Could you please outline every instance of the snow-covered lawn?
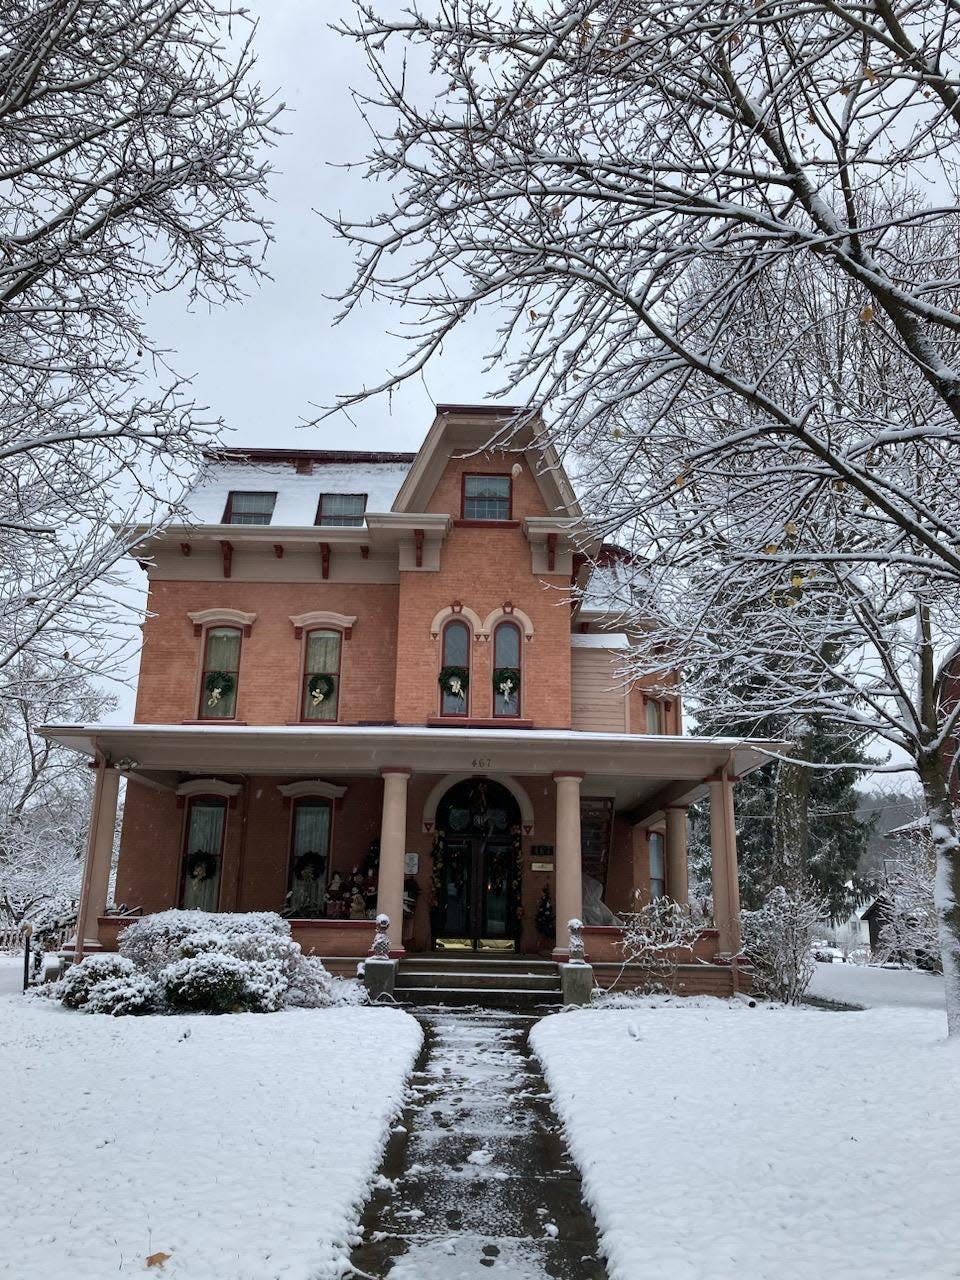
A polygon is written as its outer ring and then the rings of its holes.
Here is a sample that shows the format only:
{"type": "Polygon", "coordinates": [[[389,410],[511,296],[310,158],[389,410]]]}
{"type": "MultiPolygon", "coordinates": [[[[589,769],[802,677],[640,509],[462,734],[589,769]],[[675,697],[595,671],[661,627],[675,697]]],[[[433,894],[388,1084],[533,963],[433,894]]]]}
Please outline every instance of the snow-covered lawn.
{"type": "Polygon", "coordinates": [[[956,1243],[960,1229],[960,1122],[960,1045],[946,1044],[944,1013],[913,1009],[883,1009],[845,1013],[704,1001],[679,1007],[579,1011],[547,1017],[535,1027],[530,1040],[543,1065],[607,1253],[610,1280],[663,1276],[673,1280],[806,1280],[833,1275],[848,1280],[954,1280],[960,1273],[956,1243]]]}
{"type": "MultiPolygon", "coordinates": [[[[343,1274],[348,1243],[422,1038],[417,1021],[400,1011],[377,1008],[298,1010],[262,1015],[119,1018],[68,1012],[55,1003],[0,994],[0,1275],[17,1278],[65,1275],[73,1280],[149,1275],[171,1280],[322,1280],[343,1274]],[[163,1266],[146,1267],[149,1255],[170,1254],[163,1266]]],[[[6,990],[16,989],[17,966],[3,959],[0,980],[6,990]]]]}
{"type": "Polygon", "coordinates": [[[917,970],[897,969],[838,963],[817,963],[815,973],[807,993],[821,999],[861,1006],[867,1008],[899,1006],[944,1009],[944,988],[942,975],[917,970]]]}

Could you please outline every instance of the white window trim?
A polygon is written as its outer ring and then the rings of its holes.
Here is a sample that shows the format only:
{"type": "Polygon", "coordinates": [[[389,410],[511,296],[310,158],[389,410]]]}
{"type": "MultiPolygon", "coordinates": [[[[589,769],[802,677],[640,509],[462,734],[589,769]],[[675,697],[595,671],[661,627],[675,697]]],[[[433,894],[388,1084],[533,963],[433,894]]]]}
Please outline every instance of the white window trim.
{"type": "Polygon", "coordinates": [[[353,628],[357,622],[357,617],[329,611],[314,611],[298,615],[289,615],[289,619],[295,630],[295,637],[299,639],[303,632],[307,630],[330,628],[342,631],[346,640],[351,638],[353,628]]]}
{"type": "Polygon", "coordinates": [[[187,613],[187,617],[194,627],[194,634],[199,636],[205,628],[220,626],[229,626],[241,628],[245,636],[249,636],[251,628],[257,617],[257,613],[248,613],[233,609],[211,608],[205,610],[187,613]]]}
{"type": "Polygon", "coordinates": [[[469,607],[460,605],[455,606],[451,605],[440,610],[434,617],[431,623],[430,629],[431,639],[438,640],[444,625],[449,619],[458,619],[469,622],[473,632],[473,640],[484,639],[482,623],[478,614],[469,607]]]}
{"type": "Polygon", "coordinates": [[[295,799],[310,796],[317,796],[331,800],[340,799],[346,794],[347,787],[339,786],[317,779],[278,785],[277,790],[286,799],[295,799]]]}
{"type": "Polygon", "coordinates": [[[529,616],[523,611],[514,607],[509,608],[501,607],[492,611],[483,621],[481,630],[483,639],[490,639],[494,628],[500,621],[513,621],[520,626],[525,640],[529,641],[533,639],[535,631],[533,623],[529,616]]]}
{"type": "Polygon", "coordinates": [[[191,797],[199,795],[215,795],[227,798],[235,797],[242,789],[242,784],[230,783],[219,779],[207,778],[205,779],[193,779],[180,784],[176,787],[176,796],[181,797],[191,797]]]}

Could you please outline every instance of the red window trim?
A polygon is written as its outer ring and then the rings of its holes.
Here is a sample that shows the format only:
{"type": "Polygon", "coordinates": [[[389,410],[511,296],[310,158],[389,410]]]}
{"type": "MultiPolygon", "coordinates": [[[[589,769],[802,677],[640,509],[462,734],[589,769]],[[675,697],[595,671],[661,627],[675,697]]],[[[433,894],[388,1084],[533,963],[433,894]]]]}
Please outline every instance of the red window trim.
{"type": "Polygon", "coordinates": [[[443,719],[456,718],[462,719],[469,716],[472,699],[472,693],[471,689],[473,676],[472,649],[473,634],[471,625],[461,617],[455,616],[446,619],[440,632],[439,663],[438,674],[447,664],[445,660],[446,654],[446,638],[449,628],[455,625],[464,627],[467,634],[467,659],[468,683],[464,708],[462,711],[446,712],[443,707],[443,693],[438,684],[439,717],[443,719]]]}
{"type": "Polygon", "coordinates": [[[221,523],[226,524],[232,524],[233,501],[235,494],[254,494],[272,496],[273,500],[267,520],[262,523],[264,527],[271,524],[279,491],[253,490],[230,490],[228,495],[221,523]]]}
{"type": "Polygon", "coordinates": [[[472,471],[463,471],[461,475],[461,490],[460,521],[466,522],[468,526],[487,526],[496,525],[501,526],[513,522],[513,479],[510,472],[472,471]],[[508,516],[501,520],[479,520],[471,518],[467,518],[465,514],[466,489],[466,478],[471,477],[483,477],[481,476],[504,478],[508,481],[508,516]]]}
{"type": "Polygon", "coordinates": [[[220,870],[216,905],[218,912],[221,905],[224,879],[223,874],[223,866],[229,806],[229,801],[226,797],[209,793],[199,793],[188,797],[184,810],[184,817],[180,845],[181,849],[178,894],[177,900],[178,908],[182,909],[185,886],[186,862],[188,854],[187,847],[191,824],[192,811],[195,803],[215,801],[223,806],[224,818],[221,829],[220,846],[217,855],[220,861],[220,870]]]}
{"type": "Polygon", "coordinates": [[[336,807],[333,801],[326,797],[306,795],[294,797],[290,807],[290,815],[288,837],[288,873],[285,894],[289,894],[292,889],[294,862],[294,841],[296,830],[296,815],[298,807],[304,802],[327,807],[330,811],[328,834],[328,844],[324,887],[328,887],[330,882],[334,847],[334,830],[336,807]]]}
{"type": "Polygon", "coordinates": [[[298,698],[297,723],[318,727],[340,723],[341,717],[343,683],[342,679],[344,648],[344,643],[348,633],[345,629],[332,624],[319,624],[303,630],[301,644],[300,677],[298,698]],[[306,682],[309,674],[306,669],[306,662],[310,635],[316,632],[327,632],[340,634],[340,643],[338,651],[338,666],[336,672],[327,673],[336,677],[337,696],[336,715],[332,720],[312,719],[305,716],[306,682]]]}
{"type": "Polygon", "coordinates": [[[368,500],[368,493],[339,493],[323,492],[319,494],[314,523],[315,527],[362,527],[368,500]],[[337,526],[333,524],[321,525],[323,500],[326,497],[339,497],[362,498],[363,502],[363,510],[359,513],[361,526],[350,525],[337,526]]]}
{"type": "Polygon", "coordinates": [[[497,634],[502,627],[509,627],[515,630],[517,634],[518,669],[520,676],[520,686],[517,712],[513,714],[496,711],[496,691],[491,688],[492,710],[495,719],[514,721],[522,719],[524,695],[524,673],[523,652],[524,636],[523,631],[517,622],[507,618],[501,618],[494,627],[492,637],[492,672],[498,668],[496,649],[497,634]]]}
{"type": "Polygon", "coordinates": [[[199,687],[196,700],[198,722],[207,723],[213,722],[228,723],[237,723],[236,713],[239,707],[239,677],[242,658],[244,637],[244,628],[230,624],[212,623],[203,627],[199,687]],[[209,669],[207,664],[209,639],[210,633],[214,630],[228,630],[236,632],[240,638],[240,642],[237,655],[237,666],[233,673],[236,681],[235,712],[233,717],[216,717],[204,715],[205,679],[209,669]]]}

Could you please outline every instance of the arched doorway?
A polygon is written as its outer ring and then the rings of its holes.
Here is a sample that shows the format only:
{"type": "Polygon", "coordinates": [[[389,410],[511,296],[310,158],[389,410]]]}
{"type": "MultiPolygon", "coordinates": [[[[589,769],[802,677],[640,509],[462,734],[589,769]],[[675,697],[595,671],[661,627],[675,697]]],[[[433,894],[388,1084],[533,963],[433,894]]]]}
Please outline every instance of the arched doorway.
{"type": "Polygon", "coordinates": [[[515,949],[519,933],[520,884],[522,875],[520,810],[515,798],[504,786],[489,779],[473,777],[457,783],[447,791],[438,805],[434,860],[434,908],[432,918],[434,945],[441,950],[499,951],[515,949]]]}

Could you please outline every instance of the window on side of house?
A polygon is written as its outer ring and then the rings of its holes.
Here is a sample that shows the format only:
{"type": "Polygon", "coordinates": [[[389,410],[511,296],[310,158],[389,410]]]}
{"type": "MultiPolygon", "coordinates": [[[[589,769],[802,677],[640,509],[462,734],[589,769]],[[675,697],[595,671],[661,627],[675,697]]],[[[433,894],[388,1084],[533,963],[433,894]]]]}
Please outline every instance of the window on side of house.
{"type": "Polygon", "coordinates": [[[519,717],[521,708],[521,635],[519,626],[515,622],[503,621],[498,624],[494,631],[494,715],[498,717],[519,717]]]}
{"type": "Polygon", "coordinates": [[[242,633],[240,629],[229,627],[211,627],[206,631],[199,706],[199,719],[234,719],[236,715],[242,633]]]}
{"type": "Polygon", "coordinates": [[[321,526],[362,527],[364,521],[364,516],[367,498],[366,494],[340,494],[322,493],[319,499],[315,524],[321,526]]]}
{"type": "Polygon", "coordinates": [[[471,637],[469,625],[457,619],[448,622],[444,628],[442,638],[440,704],[441,715],[466,716],[469,710],[469,693],[471,637]]]}
{"type": "Polygon", "coordinates": [[[650,832],[648,838],[649,862],[649,885],[651,901],[664,897],[666,893],[665,850],[664,838],[663,834],[656,832],[650,832]]]}
{"type": "Polygon", "coordinates": [[[288,897],[288,909],[293,916],[303,918],[316,918],[324,913],[327,884],[331,826],[331,806],[328,800],[305,796],[295,801],[292,820],[290,886],[288,897]]]}
{"type": "Polygon", "coordinates": [[[646,732],[649,734],[659,735],[663,732],[662,725],[662,708],[660,702],[654,699],[646,699],[646,732]]]}
{"type": "Polygon", "coordinates": [[[223,798],[205,796],[191,798],[187,815],[184,844],[180,900],[182,908],[215,912],[218,906],[223,842],[225,828],[226,802],[223,798]]]}
{"type": "Polygon", "coordinates": [[[307,633],[304,652],[304,669],[301,708],[301,718],[306,721],[335,721],[338,717],[341,665],[342,632],[334,630],[313,630],[307,633]]]}
{"type": "Polygon", "coordinates": [[[255,491],[231,491],[228,496],[222,522],[226,524],[243,525],[270,525],[277,497],[277,492],[255,491]]]}
{"type": "Polygon", "coordinates": [[[463,502],[462,517],[467,520],[490,521],[506,521],[511,519],[511,479],[509,475],[464,474],[463,483],[463,502]]]}

